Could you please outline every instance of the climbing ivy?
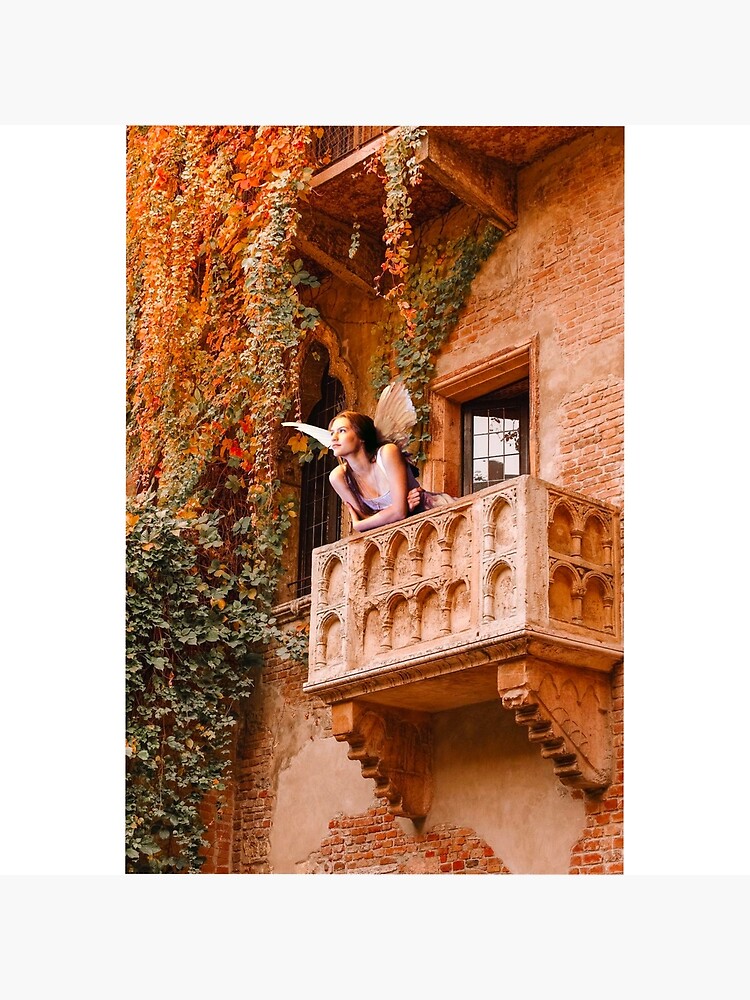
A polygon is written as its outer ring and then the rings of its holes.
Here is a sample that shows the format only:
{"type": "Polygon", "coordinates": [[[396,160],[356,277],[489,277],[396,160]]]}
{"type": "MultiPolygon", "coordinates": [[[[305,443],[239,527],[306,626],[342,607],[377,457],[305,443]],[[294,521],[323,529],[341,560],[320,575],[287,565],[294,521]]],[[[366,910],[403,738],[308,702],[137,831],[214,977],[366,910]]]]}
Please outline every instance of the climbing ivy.
{"type": "Polygon", "coordinates": [[[300,338],[318,321],[317,311],[300,300],[299,288],[317,281],[289,256],[290,245],[296,231],[300,199],[306,197],[312,173],[310,128],[160,128],[130,129],[128,147],[128,431],[130,467],[143,487],[159,479],[159,495],[181,501],[192,495],[207,466],[230,450],[247,474],[263,483],[274,466],[270,442],[291,400],[290,375],[300,338]]]}
{"type": "MultiPolygon", "coordinates": [[[[127,760],[126,839],[127,870],[135,872],[198,872],[206,843],[200,808],[208,794],[220,797],[228,773],[233,730],[239,701],[250,693],[253,667],[260,663],[259,649],[272,638],[278,645],[277,656],[293,656],[298,638],[281,632],[251,573],[237,573],[229,547],[219,530],[220,512],[196,514],[194,505],[176,513],[157,505],[153,496],[145,493],[129,504],[126,550],[126,756],[127,760]]],[[[274,539],[266,538],[266,545],[278,558],[285,524],[280,524],[274,539]]]]}
{"type": "MultiPolygon", "coordinates": [[[[230,770],[232,734],[239,706],[252,687],[252,671],[271,642],[281,656],[305,659],[306,630],[281,633],[273,615],[285,537],[296,513],[276,474],[276,434],[296,395],[297,352],[302,339],[320,318],[305,292],[319,283],[292,251],[301,202],[309,194],[312,171],[312,127],[150,127],[128,129],[127,180],[127,578],[127,870],[134,872],[200,871],[207,834],[201,810],[213,801],[219,809],[230,770]]],[[[429,438],[426,393],[437,352],[457,318],[477,270],[500,236],[491,226],[444,245],[421,246],[413,240],[411,191],[421,180],[415,153],[425,130],[402,127],[392,132],[368,166],[384,182],[384,265],[373,285],[386,304],[381,353],[376,360],[376,389],[400,373],[411,390],[420,420],[419,459],[429,438]]],[[[355,222],[349,255],[357,252],[360,228],[355,222]]]]}
{"type": "Polygon", "coordinates": [[[305,634],[280,635],[271,612],[282,564],[283,538],[295,514],[275,474],[274,436],[293,399],[296,351],[303,336],[318,320],[317,310],[303,302],[300,291],[318,282],[290,252],[300,205],[310,186],[312,129],[307,127],[251,128],[134,127],[128,130],[127,300],[128,501],[127,864],[129,871],[198,871],[206,831],[198,806],[208,791],[220,797],[230,760],[230,735],[238,703],[251,687],[249,668],[269,643],[280,644],[281,653],[304,659],[305,634]]]}
{"type": "Polygon", "coordinates": [[[422,180],[415,153],[425,130],[403,128],[389,135],[381,148],[372,158],[370,169],[384,181],[386,197],[383,211],[386,219],[384,238],[386,249],[383,272],[392,275],[392,285],[382,296],[397,307],[387,313],[378,330],[380,347],[371,364],[370,377],[377,396],[396,375],[408,386],[417,414],[417,423],[412,447],[415,460],[421,464],[427,459],[426,446],[430,440],[428,386],[433,377],[438,353],[457,321],[478,270],[501,238],[502,232],[489,222],[476,226],[456,239],[421,245],[413,242],[410,190],[422,180]]]}
{"type": "Polygon", "coordinates": [[[382,280],[388,274],[391,279],[390,287],[382,293],[386,299],[398,300],[403,290],[413,247],[411,241],[413,234],[410,190],[421,182],[421,171],[415,155],[417,149],[426,132],[423,128],[401,127],[388,134],[380,149],[367,161],[366,169],[379,177],[383,183],[385,195],[383,210],[385,225],[382,239],[385,246],[385,252],[381,272],[375,279],[375,287],[380,293],[382,280]]]}

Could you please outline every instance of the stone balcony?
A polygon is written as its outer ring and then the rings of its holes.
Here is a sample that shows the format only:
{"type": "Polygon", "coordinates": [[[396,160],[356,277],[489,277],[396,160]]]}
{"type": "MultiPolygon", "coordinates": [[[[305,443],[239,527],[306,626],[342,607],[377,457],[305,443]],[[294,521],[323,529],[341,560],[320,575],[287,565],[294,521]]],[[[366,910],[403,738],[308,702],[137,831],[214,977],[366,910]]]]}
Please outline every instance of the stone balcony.
{"type": "Polygon", "coordinates": [[[515,716],[564,784],[590,791],[604,789],[611,781],[612,750],[610,672],[622,659],[619,513],[614,507],[525,475],[455,501],[451,505],[314,550],[309,671],[304,690],[331,704],[334,735],[351,746],[349,756],[362,762],[363,775],[376,779],[376,789],[396,815],[426,816],[431,798],[431,714],[498,698],[515,716]]]}

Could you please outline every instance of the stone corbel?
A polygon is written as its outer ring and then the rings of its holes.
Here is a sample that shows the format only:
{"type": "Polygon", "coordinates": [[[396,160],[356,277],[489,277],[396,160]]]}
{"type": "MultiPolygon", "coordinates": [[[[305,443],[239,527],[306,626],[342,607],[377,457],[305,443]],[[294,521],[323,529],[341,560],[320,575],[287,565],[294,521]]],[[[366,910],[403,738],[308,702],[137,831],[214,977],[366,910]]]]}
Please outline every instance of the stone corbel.
{"type": "Polygon", "coordinates": [[[465,148],[446,139],[432,128],[424,137],[415,153],[415,158],[432,178],[463,201],[491,219],[504,233],[516,229],[518,219],[517,208],[517,169],[502,161],[465,148]]]}
{"type": "Polygon", "coordinates": [[[515,712],[515,722],[527,728],[529,740],[539,746],[543,758],[552,760],[555,774],[564,785],[589,791],[603,790],[612,780],[611,689],[609,674],[536,660],[532,657],[500,665],[498,669],[498,690],[504,707],[515,712]]]}
{"type": "Polygon", "coordinates": [[[431,804],[432,792],[432,730],[430,716],[425,713],[402,710],[389,710],[379,705],[350,701],[332,704],[332,726],[335,739],[349,743],[349,759],[360,761],[363,777],[374,779],[376,796],[386,800],[390,811],[396,816],[418,819],[427,815],[431,804]]]}

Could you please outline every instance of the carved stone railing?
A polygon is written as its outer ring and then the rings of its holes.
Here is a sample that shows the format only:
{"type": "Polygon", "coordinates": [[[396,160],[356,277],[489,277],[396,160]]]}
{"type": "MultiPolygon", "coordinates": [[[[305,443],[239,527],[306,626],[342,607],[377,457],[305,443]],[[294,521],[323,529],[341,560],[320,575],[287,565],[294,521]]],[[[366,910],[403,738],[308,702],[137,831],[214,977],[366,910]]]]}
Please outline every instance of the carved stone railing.
{"type": "Polygon", "coordinates": [[[349,743],[351,753],[396,814],[424,817],[429,808],[431,780],[431,713],[499,698],[538,745],[562,783],[588,790],[602,789],[611,782],[610,671],[622,658],[619,515],[615,507],[523,475],[439,509],[314,550],[313,563],[309,672],[305,690],[331,704],[334,736],[349,743]]]}

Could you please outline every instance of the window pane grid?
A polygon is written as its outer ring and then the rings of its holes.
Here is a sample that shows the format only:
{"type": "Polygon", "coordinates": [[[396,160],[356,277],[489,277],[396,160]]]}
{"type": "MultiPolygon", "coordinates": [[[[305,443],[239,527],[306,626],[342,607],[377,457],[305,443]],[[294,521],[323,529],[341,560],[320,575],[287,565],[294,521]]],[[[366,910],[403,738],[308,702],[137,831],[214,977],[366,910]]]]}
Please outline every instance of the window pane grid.
{"type": "Polygon", "coordinates": [[[466,469],[471,481],[466,484],[467,491],[475,492],[501,483],[528,471],[527,446],[528,398],[528,384],[518,383],[513,388],[516,392],[508,391],[471,402],[465,406],[465,437],[464,442],[466,469]]]}
{"type": "Polygon", "coordinates": [[[473,420],[474,433],[473,438],[472,480],[474,490],[481,489],[494,485],[519,474],[520,421],[506,414],[505,407],[488,407],[481,414],[474,413],[473,420]]]}

